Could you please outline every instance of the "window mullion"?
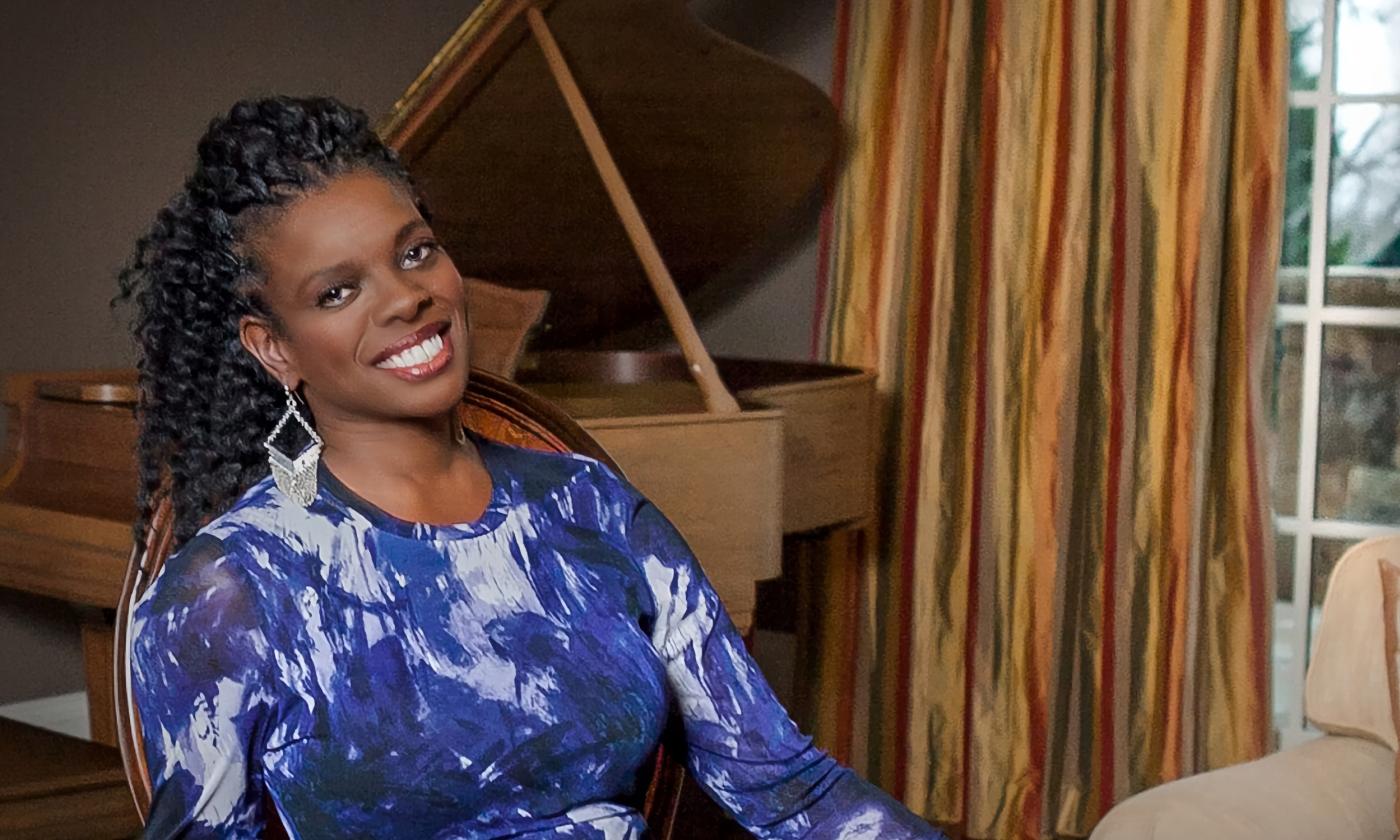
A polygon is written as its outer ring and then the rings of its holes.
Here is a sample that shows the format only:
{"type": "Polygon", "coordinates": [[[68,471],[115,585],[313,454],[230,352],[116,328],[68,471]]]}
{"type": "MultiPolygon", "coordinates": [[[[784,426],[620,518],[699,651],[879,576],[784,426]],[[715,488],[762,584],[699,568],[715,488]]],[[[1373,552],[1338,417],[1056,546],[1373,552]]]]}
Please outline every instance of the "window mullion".
{"type": "Polygon", "coordinates": [[[1297,499],[1298,529],[1295,541],[1292,646],[1297,666],[1292,671],[1292,697],[1295,707],[1291,723],[1297,727],[1293,735],[1300,734],[1305,725],[1303,704],[1311,614],[1311,572],[1313,525],[1316,509],[1316,483],[1322,341],[1322,319],[1326,296],[1327,249],[1331,163],[1331,142],[1333,115],[1336,10],[1337,0],[1325,0],[1323,10],[1322,45],[1322,63],[1317,92],[1313,142],[1312,201],[1309,235],[1309,253],[1304,338],[1297,499]]]}

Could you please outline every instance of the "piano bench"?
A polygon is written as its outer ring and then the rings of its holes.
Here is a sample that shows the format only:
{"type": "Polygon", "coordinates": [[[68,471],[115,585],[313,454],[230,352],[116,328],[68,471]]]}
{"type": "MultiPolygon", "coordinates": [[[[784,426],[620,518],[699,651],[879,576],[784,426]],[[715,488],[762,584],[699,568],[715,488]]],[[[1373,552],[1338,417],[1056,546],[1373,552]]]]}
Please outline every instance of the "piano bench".
{"type": "Polygon", "coordinates": [[[117,749],[0,717],[0,837],[14,840],[114,840],[139,835],[141,827],[117,749]]]}

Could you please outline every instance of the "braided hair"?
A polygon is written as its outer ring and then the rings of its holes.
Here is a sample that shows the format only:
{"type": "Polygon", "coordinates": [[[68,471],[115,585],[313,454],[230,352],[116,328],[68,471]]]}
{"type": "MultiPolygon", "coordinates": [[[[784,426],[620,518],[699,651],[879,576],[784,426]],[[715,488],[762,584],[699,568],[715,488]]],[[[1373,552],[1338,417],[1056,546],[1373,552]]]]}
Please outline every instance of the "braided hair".
{"type": "Polygon", "coordinates": [[[196,166],[180,191],[160,211],[118,277],[119,292],[112,304],[135,303],[131,327],[138,349],[138,517],[134,536],[141,545],[162,497],[172,500],[175,544],[183,542],[269,471],[262,441],[286,405],[281,387],[239,343],[239,320],[246,315],[261,317],[276,331],[282,327],[259,294],[265,282],[251,241],[272,224],[291,201],[342,174],[370,170],[407,189],[427,218],[420,197],[396,155],[374,133],[364,112],[327,97],[292,98],[280,96],[237,102],[226,115],[213,120],[198,144],[196,166]]]}

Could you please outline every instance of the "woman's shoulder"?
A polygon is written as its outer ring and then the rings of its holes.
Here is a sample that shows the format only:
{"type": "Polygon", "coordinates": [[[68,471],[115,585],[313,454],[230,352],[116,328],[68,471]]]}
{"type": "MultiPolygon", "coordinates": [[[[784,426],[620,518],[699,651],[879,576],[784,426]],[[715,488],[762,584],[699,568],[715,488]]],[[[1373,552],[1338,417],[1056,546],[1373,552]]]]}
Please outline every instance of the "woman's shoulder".
{"type": "Polygon", "coordinates": [[[158,661],[170,651],[194,648],[206,651],[217,646],[213,639],[228,639],[261,632],[265,622],[264,606],[267,589],[250,572],[251,565],[241,549],[207,533],[199,533],[178,547],[167,560],[149,586],[134,605],[131,620],[131,657],[138,670],[159,667],[158,661]]]}
{"type": "Polygon", "coordinates": [[[561,481],[581,479],[592,480],[602,480],[615,475],[611,469],[595,458],[576,452],[539,449],[479,436],[472,437],[483,457],[494,464],[506,467],[511,473],[540,479],[561,481]]]}
{"type": "Polygon", "coordinates": [[[494,475],[508,477],[522,492],[527,500],[550,496],[586,497],[603,498],[628,504],[636,492],[616,470],[595,458],[575,452],[558,452],[528,448],[480,438],[476,443],[494,475]]]}
{"type": "Polygon", "coordinates": [[[273,490],[271,478],[264,478],[250,487],[224,511],[198,529],[195,534],[174,549],[140,600],[136,610],[160,613],[201,602],[256,599],[260,581],[272,567],[274,558],[284,553],[288,544],[289,527],[284,509],[285,498],[273,490]]]}
{"type": "Polygon", "coordinates": [[[269,474],[251,485],[232,504],[197,530],[196,537],[217,541],[229,553],[238,555],[240,562],[255,569],[288,571],[281,562],[292,555],[315,555],[336,541],[337,532],[349,519],[346,509],[326,492],[319,493],[309,506],[302,505],[278,488],[269,474]]]}
{"type": "Polygon", "coordinates": [[[190,708],[191,694],[210,696],[223,686],[258,681],[258,685],[270,688],[275,677],[272,640],[276,631],[277,592],[266,577],[259,577],[242,546],[201,532],[177,548],[133,607],[128,644],[133,692],[143,706],[173,702],[176,716],[190,708]]]}
{"type": "Polygon", "coordinates": [[[479,446],[493,476],[510,484],[511,497],[517,509],[527,511],[534,517],[562,518],[574,525],[622,537],[643,498],[618,471],[595,458],[575,452],[554,452],[518,447],[495,441],[479,441],[479,446]]]}
{"type": "Polygon", "coordinates": [[[223,598],[234,597],[248,587],[247,574],[241,567],[239,552],[230,550],[219,538],[201,531],[176,548],[163,564],[137,605],[138,612],[148,610],[167,612],[170,608],[193,603],[217,595],[223,598]]]}

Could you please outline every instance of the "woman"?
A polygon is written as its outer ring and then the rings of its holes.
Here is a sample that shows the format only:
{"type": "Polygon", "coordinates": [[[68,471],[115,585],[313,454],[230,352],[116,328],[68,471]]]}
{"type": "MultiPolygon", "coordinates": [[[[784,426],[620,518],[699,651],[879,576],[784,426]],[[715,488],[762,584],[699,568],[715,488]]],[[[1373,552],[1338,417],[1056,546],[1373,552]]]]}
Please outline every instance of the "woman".
{"type": "Polygon", "coordinates": [[[296,837],[638,837],[646,827],[626,800],[673,707],[684,718],[690,765],[701,784],[753,833],[765,837],[940,837],[937,832],[809,744],[776,702],[682,538],[657,510],[609,469],[585,457],[536,453],[465,436],[453,412],[468,380],[466,301],[461,276],[435,239],[409,177],[357,112],[332,100],[275,98],[238,104],[201,139],[195,172],[157,219],[121,276],[121,297],[135,300],[141,386],[141,508],[146,511],[167,479],[176,512],[177,551],[134,609],[133,688],[155,791],[148,837],[255,837],[275,817],[296,837]],[[312,440],[300,454],[288,428],[312,440]]]}

